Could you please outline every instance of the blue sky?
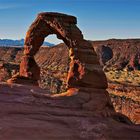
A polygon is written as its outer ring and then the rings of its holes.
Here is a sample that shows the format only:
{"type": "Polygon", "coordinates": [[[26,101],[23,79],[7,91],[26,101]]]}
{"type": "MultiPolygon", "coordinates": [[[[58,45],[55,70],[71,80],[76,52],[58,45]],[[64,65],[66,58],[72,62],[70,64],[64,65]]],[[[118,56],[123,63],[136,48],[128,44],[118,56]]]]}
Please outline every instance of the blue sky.
{"type": "MultiPolygon", "coordinates": [[[[24,36],[28,28],[35,18],[38,13],[48,11],[56,12],[60,12],[73,15],[77,17],[78,21],[78,26],[82,31],[84,35],[85,39],[92,40],[100,40],[112,38],[140,38],[140,0],[0,0],[0,38],[18,39],[26,37],[24,36]]],[[[49,36],[46,40],[53,43],[58,43],[59,41],[54,37],[49,36]]]]}

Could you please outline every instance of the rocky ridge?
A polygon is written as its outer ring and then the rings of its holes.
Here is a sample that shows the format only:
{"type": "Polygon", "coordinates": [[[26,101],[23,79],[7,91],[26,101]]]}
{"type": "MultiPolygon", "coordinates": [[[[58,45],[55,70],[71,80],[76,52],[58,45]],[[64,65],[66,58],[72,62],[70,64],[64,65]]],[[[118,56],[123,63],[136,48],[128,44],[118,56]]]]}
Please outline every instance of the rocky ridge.
{"type": "Polygon", "coordinates": [[[111,69],[114,68],[119,70],[126,69],[130,71],[133,70],[140,70],[140,39],[123,39],[125,40],[117,39],[109,39],[111,40],[99,41],[92,41],[93,46],[98,55],[100,59],[100,63],[108,69],[111,68],[111,69]]]}

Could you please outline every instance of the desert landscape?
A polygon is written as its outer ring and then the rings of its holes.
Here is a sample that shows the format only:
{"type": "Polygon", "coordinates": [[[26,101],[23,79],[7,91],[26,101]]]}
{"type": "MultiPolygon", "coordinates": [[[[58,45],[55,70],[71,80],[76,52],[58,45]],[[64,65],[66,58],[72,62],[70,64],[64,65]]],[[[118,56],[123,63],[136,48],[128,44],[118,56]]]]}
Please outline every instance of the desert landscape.
{"type": "Polygon", "coordinates": [[[0,54],[1,58],[0,63],[0,117],[0,138],[4,140],[17,140],[21,139],[25,140],[57,140],[61,139],[68,140],[112,140],[116,139],[129,140],[136,140],[140,139],[140,66],[140,39],[113,39],[101,41],[97,41],[85,40],[81,31],[77,25],[77,18],[73,16],[65,14],[52,12],[44,12],[39,14],[28,30],[24,42],[24,47],[0,47],[0,54]],[[51,34],[56,34],[57,38],[63,40],[64,43],[49,47],[47,46],[42,46],[45,38],[51,34]]]}
{"type": "Polygon", "coordinates": [[[0,140],[140,140],[140,27],[140,1],[138,0],[42,0],[38,1],[32,0],[0,0],[0,92],[0,140]]]}
{"type": "MultiPolygon", "coordinates": [[[[140,105],[140,71],[139,67],[140,63],[139,64],[138,60],[140,45],[140,39],[117,40],[113,40],[99,41],[91,41],[92,44],[98,56],[100,63],[102,66],[107,77],[108,83],[108,89],[107,89],[109,93],[116,111],[121,113],[129,117],[133,123],[140,124],[140,111],[139,113],[140,105]],[[121,45],[122,51],[116,51],[116,49],[121,45]],[[129,62],[124,65],[124,60],[129,62]],[[133,50],[133,46],[136,46],[135,50],[133,50]],[[111,55],[108,53],[111,52],[111,55]],[[118,56],[118,58],[114,57],[118,56]],[[129,50],[128,48],[129,45],[129,50]]],[[[48,90],[52,93],[60,93],[66,91],[66,80],[69,68],[69,62],[68,47],[64,44],[59,44],[52,47],[42,46],[38,52],[35,57],[37,64],[40,66],[41,70],[39,85],[42,89],[48,90]],[[63,54],[63,57],[60,55],[63,54]]],[[[19,65],[21,61],[23,54],[23,48],[14,48],[8,47],[10,48],[1,47],[1,74],[1,82],[5,82],[13,75],[17,72],[19,72],[19,65]]]]}

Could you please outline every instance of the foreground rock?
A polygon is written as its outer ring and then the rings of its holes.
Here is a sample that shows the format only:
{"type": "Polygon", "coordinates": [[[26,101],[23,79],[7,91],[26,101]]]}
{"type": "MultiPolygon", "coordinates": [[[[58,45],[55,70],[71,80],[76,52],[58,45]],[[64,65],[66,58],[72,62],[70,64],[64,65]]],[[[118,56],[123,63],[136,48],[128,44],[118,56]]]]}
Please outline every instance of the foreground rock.
{"type": "MultiPolygon", "coordinates": [[[[0,139],[5,140],[20,140],[18,139],[27,140],[57,140],[61,139],[66,140],[70,139],[73,140],[112,140],[116,139],[131,140],[138,140],[140,135],[140,126],[132,125],[127,118],[123,117],[119,117],[114,115],[112,116],[106,117],[102,115],[96,111],[88,111],[82,108],[82,104],[87,101],[84,100],[77,95],[68,97],[51,99],[49,98],[37,98],[32,96],[32,91],[43,94],[47,92],[45,91],[33,86],[18,85],[12,84],[14,85],[9,85],[2,83],[0,85],[0,128],[0,139]]],[[[86,93],[82,93],[83,95],[86,93]]]]}

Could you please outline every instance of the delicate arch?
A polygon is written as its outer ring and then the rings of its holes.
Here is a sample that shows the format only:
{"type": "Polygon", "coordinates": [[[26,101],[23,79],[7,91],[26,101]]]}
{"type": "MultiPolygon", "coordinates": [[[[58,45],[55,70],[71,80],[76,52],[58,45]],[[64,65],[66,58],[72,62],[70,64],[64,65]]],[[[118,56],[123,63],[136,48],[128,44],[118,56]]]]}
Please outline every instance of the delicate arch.
{"type": "Polygon", "coordinates": [[[37,82],[40,78],[40,69],[36,63],[34,59],[34,56],[37,52],[42,44],[43,44],[44,38],[51,34],[56,34],[59,39],[62,39],[69,49],[70,64],[70,68],[68,74],[67,80],[68,88],[90,87],[95,88],[105,88],[107,87],[107,83],[106,78],[103,72],[93,48],[90,42],[85,40],[84,40],[81,32],[77,26],[76,27],[77,21],[76,17],[68,15],[57,13],[51,13],[45,12],[47,13],[40,13],[32,24],[27,32],[24,45],[24,55],[22,61],[20,65],[20,70],[19,77],[25,77],[31,81],[37,82]]]}

